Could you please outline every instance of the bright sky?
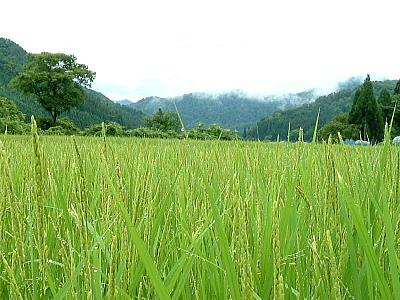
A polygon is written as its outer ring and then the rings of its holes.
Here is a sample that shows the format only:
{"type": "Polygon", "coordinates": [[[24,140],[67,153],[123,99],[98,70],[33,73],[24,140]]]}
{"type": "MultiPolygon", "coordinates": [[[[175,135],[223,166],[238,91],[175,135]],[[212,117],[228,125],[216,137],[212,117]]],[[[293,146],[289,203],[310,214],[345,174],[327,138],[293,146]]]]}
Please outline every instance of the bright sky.
{"type": "Polygon", "coordinates": [[[98,74],[92,88],[115,100],[129,99],[133,102],[152,95],[163,97],[175,96],[193,92],[211,92],[237,89],[264,94],[298,92],[318,86],[329,90],[334,82],[370,72],[372,80],[400,78],[400,43],[398,37],[400,2],[396,0],[371,1],[367,0],[200,0],[114,0],[110,1],[88,0],[20,0],[1,3],[0,37],[9,38],[29,52],[59,52],[76,55],[79,62],[87,65],[98,74]]]}

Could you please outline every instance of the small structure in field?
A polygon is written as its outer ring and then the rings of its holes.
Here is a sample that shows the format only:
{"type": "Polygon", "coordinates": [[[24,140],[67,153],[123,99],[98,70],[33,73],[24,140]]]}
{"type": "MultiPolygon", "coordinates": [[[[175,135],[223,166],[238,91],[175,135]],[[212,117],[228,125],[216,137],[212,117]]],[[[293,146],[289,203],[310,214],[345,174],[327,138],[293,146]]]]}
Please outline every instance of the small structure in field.
{"type": "Polygon", "coordinates": [[[356,142],[355,140],[355,145],[370,146],[370,142],[369,141],[357,140],[356,142]]]}
{"type": "Polygon", "coordinates": [[[397,137],[393,138],[392,143],[394,145],[400,145],[400,136],[395,136],[397,137]]]}
{"type": "Polygon", "coordinates": [[[368,141],[359,140],[355,141],[344,141],[345,146],[346,145],[365,146],[370,146],[370,142],[368,141]]]}

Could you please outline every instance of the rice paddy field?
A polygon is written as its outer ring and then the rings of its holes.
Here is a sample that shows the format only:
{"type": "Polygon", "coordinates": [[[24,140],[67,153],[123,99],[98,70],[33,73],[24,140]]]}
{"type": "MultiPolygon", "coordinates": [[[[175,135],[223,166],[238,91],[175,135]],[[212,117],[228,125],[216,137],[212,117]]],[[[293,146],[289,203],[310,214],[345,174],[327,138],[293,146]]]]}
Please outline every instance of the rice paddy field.
{"type": "Polygon", "coordinates": [[[0,299],[296,299],[400,299],[399,266],[400,246],[399,219],[400,149],[386,141],[383,145],[370,147],[324,144],[203,141],[94,137],[75,137],[39,136],[35,133],[31,136],[0,135],[0,299]]]}

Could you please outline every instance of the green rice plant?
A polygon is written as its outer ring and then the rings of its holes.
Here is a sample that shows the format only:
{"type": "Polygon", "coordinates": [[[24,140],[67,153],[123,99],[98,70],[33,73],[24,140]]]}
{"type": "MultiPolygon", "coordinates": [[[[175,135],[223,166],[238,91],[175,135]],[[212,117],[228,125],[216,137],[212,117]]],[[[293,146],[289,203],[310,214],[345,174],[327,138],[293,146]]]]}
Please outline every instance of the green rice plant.
{"type": "Polygon", "coordinates": [[[369,147],[311,143],[276,143],[147,139],[133,138],[40,136],[34,133],[30,136],[0,136],[0,243],[0,299],[259,299],[399,299],[399,282],[400,232],[399,183],[400,150],[386,142],[382,145],[369,147]]]}

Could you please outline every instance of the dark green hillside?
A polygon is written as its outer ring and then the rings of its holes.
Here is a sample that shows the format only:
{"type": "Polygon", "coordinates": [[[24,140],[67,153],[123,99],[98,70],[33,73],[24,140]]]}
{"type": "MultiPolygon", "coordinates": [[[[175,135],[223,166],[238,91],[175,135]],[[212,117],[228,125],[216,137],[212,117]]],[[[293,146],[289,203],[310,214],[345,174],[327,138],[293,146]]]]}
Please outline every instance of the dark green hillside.
{"type": "Polygon", "coordinates": [[[0,85],[7,85],[10,80],[16,76],[22,71],[23,67],[22,67],[27,61],[26,56],[27,52],[17,44],[12,41],[8,39],[0,38],[0,85]]]}
{"type": "Polygon", "coordinates": [[[112,101],[102,94],[90,89],[86,89],[85,102],[76,110],[74,110],[65,115],[74,121],[79,128],[86,128],[93,124],[97,124],[104,122],[114,121],[124,126],[128,129],[139,128],[144,122],[145,115],[142,111],[134,109],[128,106],[117,104],[112,101]]]}
{"type": "Polygon", "coordinates": [[[164,111],[170,110],[176,112],[175,103],[185,125],[188,129],[193,128],[200,123],[207,125],[214,124],[218,124],[224,128],[237,130],[241,133],[244,128],[251,126],[262,117],[271,114],[277,110],[283,110],[296,107],[302,104],[313,101],[315,97],[313,90],[301,93],[270,96],[255,97],[246,94],[241,91],[236,91],[215,95],[204,93],[193,93],[184,95],[179,97],[169,98],[149,97],[135,103],[130,106],[143,111],[148,114],[154,114],[159,107],[164,111]]]}
{"type": "MultiPolygon", "coordinates": [[[[69,117],[79,128],[83,129],[92,125],[112,121],[117,122],[129,129],[140,127],[144,122],[144,112],[115,103],[100,93],[86,88],[85,103],[76,109],[73,109],[70,113],[62,114],[61,117],[69,117]]],[[[49,114],[43,109],[41,105],[36,102],[34,97],[25,95],[18,91],[7,86],[9,81],[19,74],[23,69],[23,65],[27,62],[26,51],[17,44],[8,39],[0,38],[0,96],[6,98],[15,102],[20,110],[27,116],[29,122],[31,114],[37,117],[49,117],[49,114]]]]}
{"type": "MultiPolygon", "coordinates": [[[[344,90],[319,97],[312,103],[304,104],[300,107],[283,111],[276,111],[271,115],[265,117],[258,121],[256,125],[251,127],[247,131],[246,139],[276,140],[279,134],[280,140],[286,140],[290,123],[291,133],[291,139],[297,139],[300,126],[303,129],[305,141],[309,141],[313,138],[313,133],[319,110],[320,112],[319,129],[338,114],[349,112],[352,106],[355,92],[357,88],[344,90]]],[[[377,81],[373,82],[375,95],[378,97],[382,89],[387,88],[391,94],[396,84],[397,80],[389,80],[385,81],[377,81]]]]}

